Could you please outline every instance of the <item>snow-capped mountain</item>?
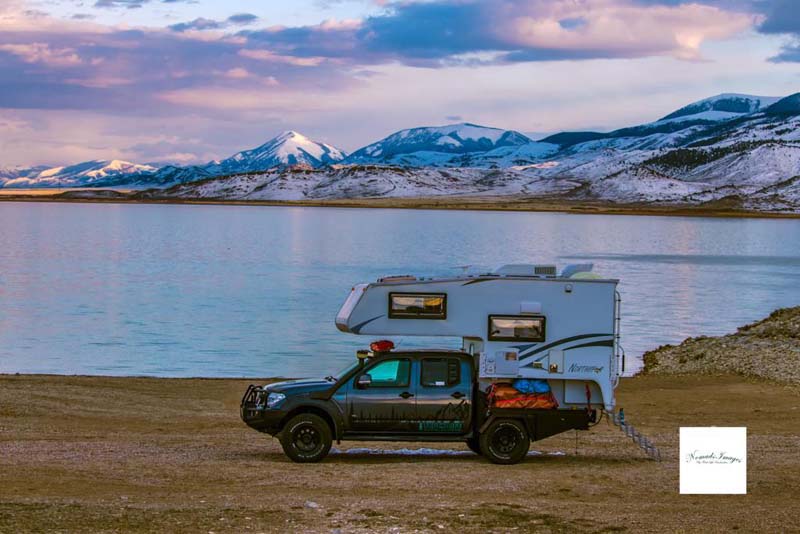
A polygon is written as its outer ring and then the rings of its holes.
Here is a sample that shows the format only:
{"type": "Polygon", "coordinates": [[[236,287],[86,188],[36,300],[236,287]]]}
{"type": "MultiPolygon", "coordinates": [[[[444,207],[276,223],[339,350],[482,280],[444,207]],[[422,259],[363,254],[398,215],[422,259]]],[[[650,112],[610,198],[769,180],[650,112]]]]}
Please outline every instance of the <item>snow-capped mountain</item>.
{"type": "Polygon", "coordinates": [[[269,172],[213,178],[161,191],[147,192],[151,197],[212,198],[251,200],[302,200],[347,198],[464,196],[531,197],[567,200],[594,200],[625,203],[702,204],[763,210],[800,212],[800,93],[782,99],[724,95],[687,106],[659,121],[604,134],[593,132],[564,133],[548,138],[551,142],[528,143],[460,154],[429,151],[418,151],[390,158],[405,164],[347,164],[317,169],[275,169],[269,172]],[[496,168],[485,164],[494,155],[496,168]],[[408,164],[427,160],[423,166],[408,164]],[[706,113],[730,113],[728,117],[706,113]],[[529,161],[515,164],[513,159],[529,161]],[[679,117],[695,117],[681,121],[679,117]]]}
{"type": "Polygon", "coordinates": [[[695,120],[722,121],[761,111],[780,100],[780,97],[770,97],[729,93],[725,93],[695,102],[677,110],[664,117],[657,122],[695,120]]]}
{"type": "Polygon", "coordinates": [[[455,155],[482,154],[501,148],[512,148],[534,143],[530,138],[516,131],[481,126],[469,123],[461,123],[436,127],[420,127],[398,131],[379,141],[366,146],[356,151],[345,159],[345,163],[373,164],[377,163],[407,166],[457,166],[455,155]]]}
{"type": "Polygon", "coordinates": [[[289,131],[257,148],[206,165],[143,169],[139,166],[91,162],[72,167],[49,169],[8,169],[0,172],[0,182],[19,187],[86,185],[94,187],[159,188],[141,193],[142,198],[214,198],[252,200],[286,200],[456,195],[469,196],[517,196],[633,203],[711,204],[756,209],[800,212],[800,93],[781,98],[726,93],[690,104],[652,122],[608,132],[564,132],[536,141],[514,131],[479,126],[468,123],[403,130],[345,156],[344,152],[289,131]]]}
{"type": "Polygon", "coordinates": [[[203,164],[182,167],[171,165],[125,176],[114,177],[97,184],[98,187],[123,187],[138,188],[171,186],[218,176],[266,171],[270,169],[297,166],[305,166],[313,168],[334,164],[344,159],[346,153],[330,145],[315,141],[295,131],[285,131],[257,148],[240,152],[228,158],[203,164]]]}
{"type": "Polygon", "coordinates": [[[347,154],[333,146],[315,141],[294,131],[287,131],[256,148],[238,153],[226,159],[201,165],[182,167],[170,165],[160,168],[117,160],[95,160],[62,167],[44,167],[0,169],[0,187],[10,188],[65,187],[121,187],[140,188],[158,186],[169,186],[215,176],[246,172],[263,171],[275,167],[299,165],[318,167],[342,161],[347,154]]]}
{"type": "Polygon", "coordinates": [[[48,169],[48,166],[24,167],[17,166],[15,167],[0,167],[0,187],[9,180],[34,176],[48,169]]]}
{"type": "Polygon", "coordinates": [[[339,162],[347,156],[344,152],[330,145],[312,140],[296,131],[285,131],[259,147],[241,152],[219,162],[212,162],[204,166],[205,170],[211,174],[226,174],[266,170],[274,167],[300,165],[306,165],[314,168],[339,162]]]}
{"type": "Polygon", "coordinates": [[[669,147],[676,147],[693,141],[709,128],[737,119],[741,119],[761,111],[778,102],[781,98],[738,94],[721,94],[716,96],[694,102],[675,111],[656,121],[632,127],[628,127],[605,133],[599,132],[564,132],[547,137],[540,142],[559,144],[560,148],[565,149],[579,145],[582,150],[614,149],[621,150],[651,150],[669,147]]]}
{"type": "Polygon", "coordinates": [[[73,165],[48,168],[37,167],[17,172],[16,176],[3,177],[0,173],[0,186],[8,188],[63,187],[76,187],[95,186],[111,180],[126,176],[155,172],[157,168],[147,165],[142,165],[120,160],[94,160],[73,165]]]}

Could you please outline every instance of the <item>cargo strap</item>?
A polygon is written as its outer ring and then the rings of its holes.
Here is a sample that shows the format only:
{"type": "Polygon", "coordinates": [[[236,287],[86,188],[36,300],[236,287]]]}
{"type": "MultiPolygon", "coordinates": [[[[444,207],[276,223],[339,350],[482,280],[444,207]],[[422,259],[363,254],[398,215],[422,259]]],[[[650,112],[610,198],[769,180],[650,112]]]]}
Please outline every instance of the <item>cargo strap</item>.
{"type": "Polygon", "coordinates": [[[631,438],[634,443],[641,449],[652,459],[659,462],[661,461],[661,454],[659,449],[646,437],[642,434],[632,425],[626,422],[623,410],[621,408],[618,413],[606,413],[609,422],[620,429],[626,436],[631,438]]]}

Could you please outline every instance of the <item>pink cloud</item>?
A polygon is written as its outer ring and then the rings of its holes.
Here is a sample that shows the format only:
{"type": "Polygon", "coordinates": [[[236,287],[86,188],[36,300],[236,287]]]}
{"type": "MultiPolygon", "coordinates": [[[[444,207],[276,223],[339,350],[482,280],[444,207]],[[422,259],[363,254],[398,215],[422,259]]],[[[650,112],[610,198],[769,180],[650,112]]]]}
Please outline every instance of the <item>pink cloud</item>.
{"type": "Polygon", "coordinates": [[[49,44],[45,43],[34,42],[23,44],[0,44],[0,51],[8,52],[20,58],[27,63],[38,63],[53,67],[60,67],[77,65],[83,62],[80,57],[73,48],[51,48],[49,44]]]}

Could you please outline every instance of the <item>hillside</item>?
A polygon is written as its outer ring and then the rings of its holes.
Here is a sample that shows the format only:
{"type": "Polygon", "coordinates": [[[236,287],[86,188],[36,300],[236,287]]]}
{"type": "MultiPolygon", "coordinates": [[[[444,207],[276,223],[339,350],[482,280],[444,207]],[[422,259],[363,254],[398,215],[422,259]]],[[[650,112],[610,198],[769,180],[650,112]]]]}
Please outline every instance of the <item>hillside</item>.
{"type": "Polygon", "coordinates": [[[739,328],[736,333],[719,337],[704,337],[690,338],[677,346],[663,346],[644,354],[644,374],[708,374],[731,373],[768,379],[800,386],[800,307],[778,309],[767,318],[739,328]]]}

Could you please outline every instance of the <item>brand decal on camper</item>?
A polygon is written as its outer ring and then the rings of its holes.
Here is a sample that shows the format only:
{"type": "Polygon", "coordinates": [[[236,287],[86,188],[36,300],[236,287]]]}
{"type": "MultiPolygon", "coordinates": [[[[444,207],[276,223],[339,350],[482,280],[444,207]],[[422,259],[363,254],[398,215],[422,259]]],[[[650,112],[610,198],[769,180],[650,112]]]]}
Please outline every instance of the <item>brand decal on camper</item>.
{"type": "Polygon", "coordinates": [[[576,364],[572,364],[569,368],[569,372],[593,372],[598,374],[605,368],[601,366],[580,365],[576,364]]]}

